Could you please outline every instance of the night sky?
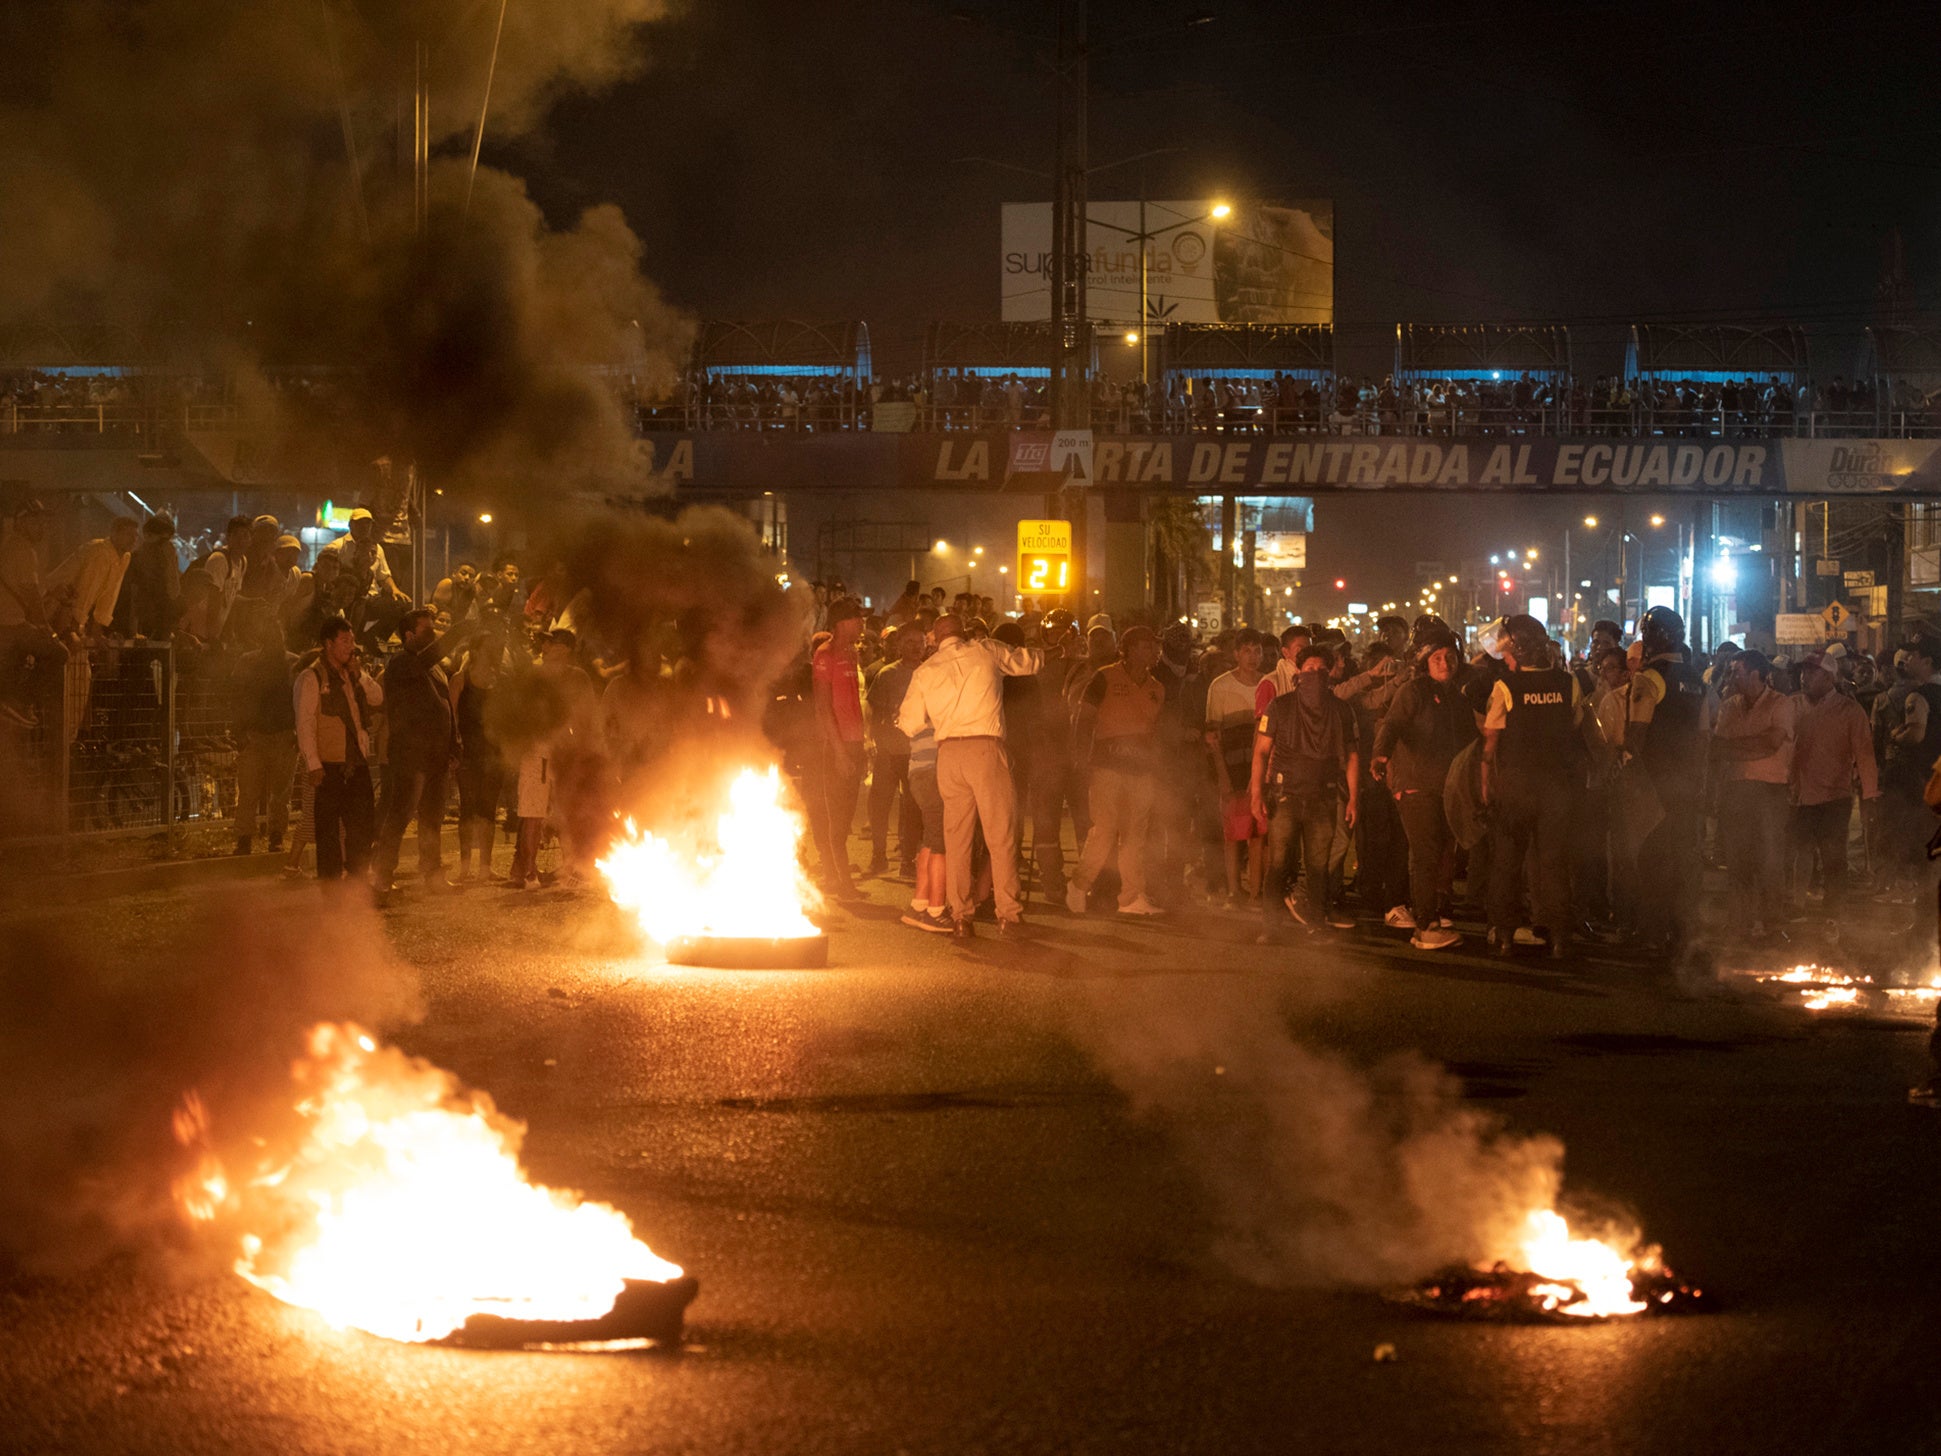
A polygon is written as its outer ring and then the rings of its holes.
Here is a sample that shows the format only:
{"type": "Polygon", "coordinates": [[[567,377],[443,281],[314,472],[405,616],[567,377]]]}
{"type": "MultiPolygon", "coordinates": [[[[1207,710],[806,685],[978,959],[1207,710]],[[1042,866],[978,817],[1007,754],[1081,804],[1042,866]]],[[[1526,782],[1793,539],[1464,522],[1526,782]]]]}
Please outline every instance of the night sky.
{"type": "MultiPolygon", "coordinates": [[[[1617,367],[1624,324],[1635,320],[1800,321],[1819,331],[1818,373],[1845,371],[1897,235],[1913,304],[1931,304],[1941,163],[1925,58],[1933,12],[1914,4],[1797,8],[1607,4],[1402,7],[1217,3],[1213,24],[1186,29],[1187,5],[1130,0],[1094,7],[1093,162],[1173,145],[1188,151],[1094,178],[1094,196],[1186,196],[1331,197],[1335,202],[1337,355],[1347,371],[1385,371],[1397,319],[1457,322],[1538,319],[1572,323],[1580,374],[1617,367]]],[[[646,242],[646,268],[677,304],[708,317],[860,317],[871,323],[879,370],[914,367],[924,321],[997,317],[999,204],[1049,196],[1033,177],[957,159],[976,155],[1040,169],[1052,160],[1048,3],[707,0],[648,32],[649,68],[617,91],[563,105],[545,139],[504,157],[556,216],[611,198],[646,242]]],[[[1351,542],[1316,540],[1321,570],[1359,568],[1351,542]]]]}

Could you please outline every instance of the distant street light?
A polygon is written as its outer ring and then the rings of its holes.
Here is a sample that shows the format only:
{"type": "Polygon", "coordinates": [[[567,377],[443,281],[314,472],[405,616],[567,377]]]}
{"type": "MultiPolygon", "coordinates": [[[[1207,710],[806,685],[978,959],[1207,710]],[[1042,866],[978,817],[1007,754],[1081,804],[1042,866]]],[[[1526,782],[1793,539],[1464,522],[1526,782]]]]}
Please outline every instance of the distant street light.
{"type": "Polygon", "coordinates": [[[487,512],[479,514],[478,519],[480,524],[488,525],[492,523],[493,517],[491,513],[487,512]]]}
{"type": "Polygon", "coordinates": [[[947,541],[943,539],[938,539],[933,546],[933,553],[940,555],[947,553],[949,546],[947,541]]]}

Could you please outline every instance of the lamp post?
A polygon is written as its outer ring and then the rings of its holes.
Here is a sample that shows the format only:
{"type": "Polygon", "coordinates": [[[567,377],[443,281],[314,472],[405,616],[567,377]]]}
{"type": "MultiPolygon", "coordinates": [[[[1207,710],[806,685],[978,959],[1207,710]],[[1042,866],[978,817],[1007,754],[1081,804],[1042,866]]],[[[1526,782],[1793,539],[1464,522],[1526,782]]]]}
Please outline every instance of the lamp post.
{"type": "Polygon", "coordinates": [[[1090,218],[1086,221],[1091,225],[1111,228],[1140,247],[1139,345],[1141,352],[1141,383],[1150,387],[1150,352],[1151,308],[1149,278],[1150,264],[1149,245],[1165,234],[1209,220],[1221,220],[1231,215],[1232,207],[1226,202],[1214,202],[1205,213],[1150,229],[1147,220],[1147,200],[1142,186],[1139,202],[1138,229],[1129,232],[1120,225],[1090,218]]]}

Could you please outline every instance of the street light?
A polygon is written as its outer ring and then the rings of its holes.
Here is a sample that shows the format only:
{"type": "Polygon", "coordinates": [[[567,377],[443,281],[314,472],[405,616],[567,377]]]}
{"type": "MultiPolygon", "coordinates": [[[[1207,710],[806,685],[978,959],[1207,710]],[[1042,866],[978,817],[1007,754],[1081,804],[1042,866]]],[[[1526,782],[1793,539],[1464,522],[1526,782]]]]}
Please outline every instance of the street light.
{"type": "Polygon", "coordinates": [[[932,549],[934,554],[942,555],[947,553],[949,549],[948,541],[939,538],[934,544],[932,549]]]}
{"type": "Polygon", "coordinates": [[[1205,213],[1153,228],[1147,226],[1147,200],[1143,195],[1139,199],[1138,230],[1129,232],[1123,226],[1087,217],[1082,220],[1088,225],[1108,228],[1138,246],[1140,254],[1140,330],[1126,332],[1125,341],[1128,345],[1139,345],[1141,352],[1141,383],[1150,384],[1150,354],[1148,343],[1151,319],[1149,284],[1149,245],[1164,234],[1208,220],[1224,219],[1233,213],[1230,203],[1215,201],[1205,213]]]}
{"type": "Polygon", "coordinates": [[[1665,523],[1665,517],[1661,514],[1653,514],[1650,518],[1650,523],[1652,527],[1657,528],[1662,527],[1665,523]]]}
{"type": "Polygon", "coordinates": [[[1232,210],[1229,204],[1223,202],[1214,204],[1209,215],[1216,220],[1224,219],[1231,215],[1232,210]]]}
{"type": "Polygon", "coordinates": [[[1598,525],[1598,518],[1594,515],[1585,516],[1583,523],[1586,528],[1595,529],[1598,525]]]}
{"type": "Polygon", "coordinates": [[[493,522],[493,517],[491,513],[485,512],[478,515],[478,520],[480,524],[489,525],[493,522]]]}
{"type": "Polygon", "coordinates": [[[1124,342],[1129,346],[1136,346],[1140,343],[1141,335],[1138,330],[1128,330],[1124,336],[1124,342]]]}

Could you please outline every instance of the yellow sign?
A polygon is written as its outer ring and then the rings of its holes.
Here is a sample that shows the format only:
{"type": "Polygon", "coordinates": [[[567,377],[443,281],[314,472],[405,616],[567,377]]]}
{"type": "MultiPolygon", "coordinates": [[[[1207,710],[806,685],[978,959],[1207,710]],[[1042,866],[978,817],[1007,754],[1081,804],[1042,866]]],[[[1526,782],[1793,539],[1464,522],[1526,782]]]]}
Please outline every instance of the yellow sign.
{"type": "Polygon", "coordinates": [[[1839,600],[1830,603],[1821,614],[1829,630],[1836,634],[1841,634],[1845,623],[1851,614],[1839,600]]]}
{"type": "Polygon", "coordinates": [[[1016,591],[1027,596],[1065,595],[1074,589],[1072,554],[1072,523],[1067,520],[1021,520],[1018,524],[1018,537],[1016,591]]]}

